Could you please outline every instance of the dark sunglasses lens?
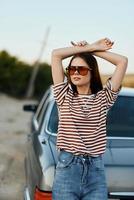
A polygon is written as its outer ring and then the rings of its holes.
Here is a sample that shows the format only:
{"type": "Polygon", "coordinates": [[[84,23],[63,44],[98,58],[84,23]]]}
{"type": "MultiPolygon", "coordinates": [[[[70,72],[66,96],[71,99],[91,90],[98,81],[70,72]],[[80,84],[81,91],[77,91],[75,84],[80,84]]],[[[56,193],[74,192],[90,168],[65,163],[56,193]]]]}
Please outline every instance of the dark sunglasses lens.
{"type": "Polygon", "coordinates": [[[69,67],[68,71],[69,73],[69,75],[73,75],[75,73],[76,69],[76,67],[69,67]]]}
{"type": "Polygon", "coordinates": [[[83,76],[87,75],[87,74],[89,70],[88,68],[80,66],[79,67],[71,66],[73,67],[69,67],[68,70],[69,75],[74,75],[74,74],[76,71],[77,70],[79,74],[83,76]]]}
{"type": "Polygon", "coordinates": [[[88,68],[83,67],[79,67],[78,70],[79,74],[83,76],[87,75],[87,74],[89,70],[88,68]]]}

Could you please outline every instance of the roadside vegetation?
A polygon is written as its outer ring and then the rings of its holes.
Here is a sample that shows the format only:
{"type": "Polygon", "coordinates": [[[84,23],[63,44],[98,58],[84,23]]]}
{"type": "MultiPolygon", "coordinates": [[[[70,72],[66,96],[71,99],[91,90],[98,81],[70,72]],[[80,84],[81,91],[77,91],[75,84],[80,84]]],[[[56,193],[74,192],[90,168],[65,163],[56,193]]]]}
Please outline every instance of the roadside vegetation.
{"type": "MultiPolygon", "coordinates": [[[[123,80],[122,86],[127,87],[129,87],[134,88],[134,74],[126,74],[123,80]]],[[[103,75],[102,77],[102,81],[105,82],[106,81],[109,76],[110,78],[110,75],[103,75]]]]}
{"type": "MultiPolygon", "coordinates": [[[[14,97],[21,98],[25,98],[26,96],[27,91],[29,83],[32,73],[33,67],[34,69],[34,65],[35,64],[31,65],[25,62],[21,61],[16,57],[11,55],[6,51],[1,51],[0,54],[0,92],[7,94],[14,97]]],[[[45,63],[39,63],[39,68],[35,81],[35,86],[34,91],[33,98],[40,99],[44,93],[48,86],[52,84],[51,69],[49,64],[45,63]]]]}

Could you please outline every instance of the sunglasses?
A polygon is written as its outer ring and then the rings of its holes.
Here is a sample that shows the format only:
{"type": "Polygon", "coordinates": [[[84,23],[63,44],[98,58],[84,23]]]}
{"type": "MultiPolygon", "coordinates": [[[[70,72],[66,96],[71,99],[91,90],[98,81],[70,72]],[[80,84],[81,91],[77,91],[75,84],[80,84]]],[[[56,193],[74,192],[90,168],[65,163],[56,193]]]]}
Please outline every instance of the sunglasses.
{"type": "Polygon", "coordinates": [[[80,75],[84,76],[87,75],[89,70],[92,70],[84,66],[69,66],[67,69],[67,73],[70,75],[75,75],[73,74],[77,71],[80,75]]]}

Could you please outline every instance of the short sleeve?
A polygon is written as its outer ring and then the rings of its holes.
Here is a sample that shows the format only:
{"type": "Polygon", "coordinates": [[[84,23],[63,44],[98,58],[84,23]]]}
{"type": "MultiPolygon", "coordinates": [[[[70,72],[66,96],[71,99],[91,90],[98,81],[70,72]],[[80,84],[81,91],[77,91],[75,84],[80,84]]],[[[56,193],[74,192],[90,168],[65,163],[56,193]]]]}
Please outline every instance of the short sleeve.
{"type": "Polygon", "coordinates": [[[56,101],[58,106],[61,106],[64,101],[64,100],[69,88],[69,86],[67,82],[62,82],[64,83],[60,83],[55,85],[53,85],[52,89],[53,87],[53,91],[54,97],[56,101]]]}
{"type": "Polygon", "coordinates": [[[106,85],[105,85],[103,90],[104,90],[106,98],[106,103],[107,109],[110,109],[115,102],[121,89],[121,85],[118,91],[113,91],[112,89],[112,85],[111,78],[109,78],[106,83],[106,85]]]}

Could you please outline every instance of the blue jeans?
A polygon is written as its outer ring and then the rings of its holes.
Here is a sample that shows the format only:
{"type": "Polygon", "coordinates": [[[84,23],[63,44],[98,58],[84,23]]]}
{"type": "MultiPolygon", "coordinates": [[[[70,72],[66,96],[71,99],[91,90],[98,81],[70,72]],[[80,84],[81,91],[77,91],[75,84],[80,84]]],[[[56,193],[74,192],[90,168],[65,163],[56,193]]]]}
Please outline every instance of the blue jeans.
{"type": "Polygon", "coordinates": [[[101,156],[97,157],[81,156],[77,156],[65,151],[60,151],[59,155],[58,156],[58,162],[57,164],[55,177],[53,185],[52,194],[52,199],[55,200],[107,200],[107,188],[105,174],[103,161],[103,157],[101,156]]]}

